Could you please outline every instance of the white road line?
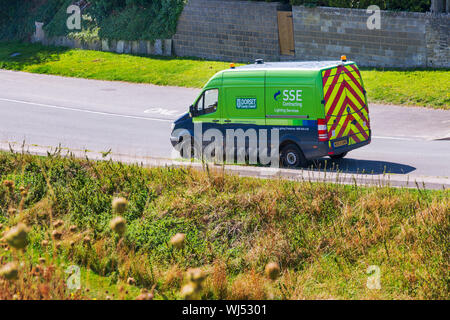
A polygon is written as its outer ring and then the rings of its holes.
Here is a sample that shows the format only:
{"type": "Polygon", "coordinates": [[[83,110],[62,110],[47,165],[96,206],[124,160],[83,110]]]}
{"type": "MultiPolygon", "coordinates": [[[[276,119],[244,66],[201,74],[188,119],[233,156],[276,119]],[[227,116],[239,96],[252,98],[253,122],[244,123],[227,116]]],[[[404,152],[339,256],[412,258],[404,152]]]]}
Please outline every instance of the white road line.
{"type": "MultiPolygon", "coordinates": [[[[88,110],[81,109],[77,108],[67,107],[38,103],[12,99],[0,98],[0,101],[18,103],[37,106],[48,108],[63,110],[70,111],[87,113],[101,115],[118,117],[135,119],[152,121],[167,122],[174,122],[170,119],[164,119],[144,117],[120,114],[88,110]]],[[[400,137],[378,136],[372,136],[372,138],[377,139],[399,140],[406,141],[411,141],[424,140],[424,138],[418,137],[406,138],[408,137],[400,137]]],[[[184,114],[183,112],[180,116],[184,114]]]]}
{"type": "Polygon", "coordinates": [[[110,116],[128,118],[134,119],[154,121],[167,122],[172,122],[173,120],[168,119],[164,119],[144,117],[127,115],[112,113],[96,111],[87,110],[69,107],[58,106],[38,103],[18,100],[2,98],[0,98],[0,101],[18,103],[37,106],[48,108],[63,110],[70,111],[88,113],[93,114],[110,116]]]}
{"type": "Polygon", "coordinates": [[[425,140],[424,138],[416,137],[410,138],[402,137],[398,137],[380,136],[372,136],[372,138],[377,139],[397,140],[408,141],[416,141],[425,140]]]}

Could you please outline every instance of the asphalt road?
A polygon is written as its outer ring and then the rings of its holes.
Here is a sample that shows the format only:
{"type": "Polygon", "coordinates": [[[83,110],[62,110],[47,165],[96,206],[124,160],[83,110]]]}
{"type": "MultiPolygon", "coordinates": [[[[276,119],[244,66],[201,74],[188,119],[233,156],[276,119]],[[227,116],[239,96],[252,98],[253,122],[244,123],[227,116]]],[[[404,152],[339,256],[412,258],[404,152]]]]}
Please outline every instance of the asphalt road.
{"type": "MultiPolygon", "coordinates": [[[[111,149],[113,153],[133,156],[169,159],[173,153],[169,140],[170,128],[172,120],[184,113],[200,91],[196,89],[170,87],[79,79],[5,71],[0,70],[0,143],[3,147],[8,143],[25,141],[27,145],[46,147],[64,146],[74,150],[89,150],[99,152],[111,149]]],[[[346,158],[335,163],[346,172],[353,173],[364,171],[369,173],[380,174],[384,172],[402,175],[438,177],[450,178],[450,111],[379,105],[370,105],[370,114],[373,133],[373,140],[370,145],[351,152],[346,158]]]]}

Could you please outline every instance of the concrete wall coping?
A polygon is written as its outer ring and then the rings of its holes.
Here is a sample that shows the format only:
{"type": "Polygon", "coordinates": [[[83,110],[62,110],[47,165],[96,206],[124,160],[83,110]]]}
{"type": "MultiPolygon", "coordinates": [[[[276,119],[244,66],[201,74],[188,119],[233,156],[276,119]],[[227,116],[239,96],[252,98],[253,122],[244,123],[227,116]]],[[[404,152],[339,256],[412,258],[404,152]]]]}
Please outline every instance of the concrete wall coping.
{"type": "MultiPolygon", "coordinates": [[[[392,17],[415,18],[424,19],[432,17],[445,18],[450,18],[450,13],[415,12],[401,11],[393,11],[381,10],[381,13],[386,16],[392,17]]],[[[334,13],[354,15],[361,15],[367,16],[367,10],[365,9],[340,8],[336,7],[326,7],[322,6],[312,7],[308,7],[302,5],[298,6],[292,6],[292,9],[298,10],[302,9],[309,10],[319,10],[323,13],[334,13]]]]}

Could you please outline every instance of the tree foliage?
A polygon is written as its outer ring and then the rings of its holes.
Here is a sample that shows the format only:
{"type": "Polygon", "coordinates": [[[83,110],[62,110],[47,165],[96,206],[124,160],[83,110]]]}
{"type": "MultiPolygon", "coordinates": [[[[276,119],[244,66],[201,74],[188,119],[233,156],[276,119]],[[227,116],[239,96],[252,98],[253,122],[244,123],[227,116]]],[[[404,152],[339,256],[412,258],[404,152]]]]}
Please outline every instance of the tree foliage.
{"type": "Polygon", "coordinates": [[[170,38],[176,31],[177,22],[184,6],[184,0],[90,0],[91,5],[87,11],[99,28],[99,34],[100,38],[128,40],[152,40],[164,38],[170,38]]]}
{"type": "Polygon", "coordinates": [[[30,37],[34,30],[34,21],[44,22],[44,28],[49,36],[62,36],[67,35],[73,31],[66,28],[66,21],[68,17],[66,10],[69,5],[83,3],[83,13],[82,26],[83,31],[96,29],[101,38],[121,40],[152,40],[171,37],[176,31],[177,22],[184,6],[185,0],[94,0],[84,1],[62,0],[32,0],[28,1],[14,0],[0,0],[0,39],[12,39],[23,40],[30,37]]]}

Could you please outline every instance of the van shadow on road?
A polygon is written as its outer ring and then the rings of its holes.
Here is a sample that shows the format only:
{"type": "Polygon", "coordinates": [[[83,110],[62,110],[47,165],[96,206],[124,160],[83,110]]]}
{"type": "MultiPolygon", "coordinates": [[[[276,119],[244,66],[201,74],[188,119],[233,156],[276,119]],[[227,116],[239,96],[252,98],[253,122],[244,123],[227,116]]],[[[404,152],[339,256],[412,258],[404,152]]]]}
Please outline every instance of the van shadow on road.
{"type": "Polygon", "coordinates": [[[384,161],[367,160],[363,160],[348,158],[341,159],[337,160],[333,160],[328,158],[320,158],[322,159],[315,160],[312,169],[316,171],[320,170],[321,172],[325,169],[330,172],[337,171],[345,173],[371,174],[375,175],[380,174],[407,174],[411,172],[416,170],[416,168],[408,165],[403,164],[384,161]]]}

